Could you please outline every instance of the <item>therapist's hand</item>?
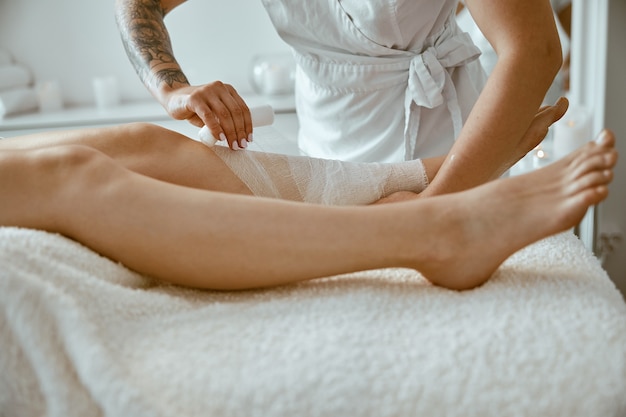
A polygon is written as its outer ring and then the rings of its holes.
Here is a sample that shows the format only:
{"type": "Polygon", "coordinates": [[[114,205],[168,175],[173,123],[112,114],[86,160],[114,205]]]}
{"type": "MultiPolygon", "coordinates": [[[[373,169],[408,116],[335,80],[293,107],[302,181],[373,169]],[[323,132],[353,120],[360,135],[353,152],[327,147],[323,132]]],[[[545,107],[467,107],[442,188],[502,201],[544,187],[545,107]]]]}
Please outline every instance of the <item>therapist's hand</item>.
{"type": "Polygon", "coordinates": [[[184,86],[172,89],[166,93],[162,93],[161,100],[164,107],[173,118],[180,120],[187,120],[192,124],[200,128],[206,125],[214,137],[220,140],[226,140],[230,149],[242,149],[247,147],[248,142],[252,140],[253,127],[250,112],[246,103],[231,85],[217,81],[199,86],[184,86]]]}
{"type": "Polygon", "coordinates": [[[164,21],[165,15],[186,0],[116,0],[115,5],[117,22],[125,49],[138,75],[151,93],[173,118],[188,121],[199,128],[206,125],[216,139],[226,140],[230,148],[235,149],[245,148],[252,137],[252,124],[250,112],[246,104],[233,87],[220,81],[198,86],[191,86],[175,58],[167,29],[164,21]]]}

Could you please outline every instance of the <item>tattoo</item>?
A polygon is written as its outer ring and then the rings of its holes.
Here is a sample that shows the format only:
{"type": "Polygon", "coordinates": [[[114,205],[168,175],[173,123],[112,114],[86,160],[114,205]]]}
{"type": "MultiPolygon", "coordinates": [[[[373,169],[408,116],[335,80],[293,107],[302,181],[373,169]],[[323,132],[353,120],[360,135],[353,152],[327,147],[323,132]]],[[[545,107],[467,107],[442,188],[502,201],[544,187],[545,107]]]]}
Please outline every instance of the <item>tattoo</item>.
{"type": "Polygon", "coordinates": [[[174,56],[170,39],[163,20],[165,13],[160,4],[160,0],[132,0],[125,6],[119,6],[116,15],[117,22],[126,53],[140,78],[149,89],[156,88],[163,83],[171,87],[177,84],[188,84],[188,80],[181,70],[174,56]]]}

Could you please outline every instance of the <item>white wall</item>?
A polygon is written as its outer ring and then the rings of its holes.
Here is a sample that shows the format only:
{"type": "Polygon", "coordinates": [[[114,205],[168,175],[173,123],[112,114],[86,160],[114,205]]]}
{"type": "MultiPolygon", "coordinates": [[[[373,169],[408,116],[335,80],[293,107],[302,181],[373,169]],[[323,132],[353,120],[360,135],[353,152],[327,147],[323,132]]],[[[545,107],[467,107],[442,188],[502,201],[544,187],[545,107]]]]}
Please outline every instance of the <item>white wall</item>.
{"type": "Polygon", "coordinates": [[[616,248],[614,252],[608,255],[604,266],[614,282],[620,287],[622,292],[626,297],[626,113],[624,109],[626,105],[626,81],[624,77],[626,70],[626,46],[624,42],[626,35],[626,2],[622,0],[610,0],[609,7],[607,74],[607,80],[605,114],[605,125],[616,133],[618,141],[617,147],[620,153],[621,159],[615,172],[615,178],[610,190],[611,194],[607,202],[600,206],[599,219],[599,233],[621,232],[623,237],[622,241],[616,248]]]}
{"type": "MultiPolygon", "coordinates": [[[[148,99],[149,95],[139,80],[125,54],[115,22],[113,8],[114,0],[0,0],[0,47],[9,50],[19,62],[31,68],[37,81],[59,80],[67,104],[87,104],[93,101],[91,79],[96,76],[113,75],[118,78],[124,101],[148,99]]],[[[193,84],[219,79],[232,84],[243,93],[251,91],[247,74],[249,61],[254,54],[284,52],[289,51],[275,32],[260,1],[245,0],[212,1],[192,0],[171,12],[166,18],[177,58],[193,84]]]]}

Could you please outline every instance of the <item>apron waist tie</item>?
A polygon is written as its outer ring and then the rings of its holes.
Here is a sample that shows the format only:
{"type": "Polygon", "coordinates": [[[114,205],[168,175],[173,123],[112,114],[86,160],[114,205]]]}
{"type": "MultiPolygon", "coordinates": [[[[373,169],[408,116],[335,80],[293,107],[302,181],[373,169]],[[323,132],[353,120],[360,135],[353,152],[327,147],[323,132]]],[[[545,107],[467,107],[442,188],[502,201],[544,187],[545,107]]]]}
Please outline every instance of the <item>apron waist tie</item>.
{"type": "Polygon", "coordinates": [[[405,145],[405,160],[413,159],[419,130],[420,111],[422,107],[432,109],[445,103],[451,116],[454,132],[454,139],[458,138],[463,124],[461,109],[458,103],[456,89],[447,69],[462,66],[478,58],[481,52],[473,43],[469,34],[460,32],[428,48],[420,54],[413,57],[410,64],[408,84],[405,95],[405,127],[404,131],[405,145]]]}

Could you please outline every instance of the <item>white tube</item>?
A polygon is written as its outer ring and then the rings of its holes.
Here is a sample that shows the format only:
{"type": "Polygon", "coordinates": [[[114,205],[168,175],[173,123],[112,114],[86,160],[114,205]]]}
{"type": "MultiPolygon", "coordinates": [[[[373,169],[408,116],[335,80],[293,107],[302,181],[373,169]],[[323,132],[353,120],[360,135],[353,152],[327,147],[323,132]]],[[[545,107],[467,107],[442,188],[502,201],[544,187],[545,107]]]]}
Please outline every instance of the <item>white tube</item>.
{"type": "MultiPolygon", "coordinates": [[[[269,105],[260,105],[262,106],[251,107],[250,110],[253,127],[259,127],[273,124],[274,120],[274,113],[273,108],[269,105]]],[[[208,127],[203,125],[198,134],[200,141],[210,147],[214,146],[217,141],[217,139],[213,137],[208,127]]]]}

